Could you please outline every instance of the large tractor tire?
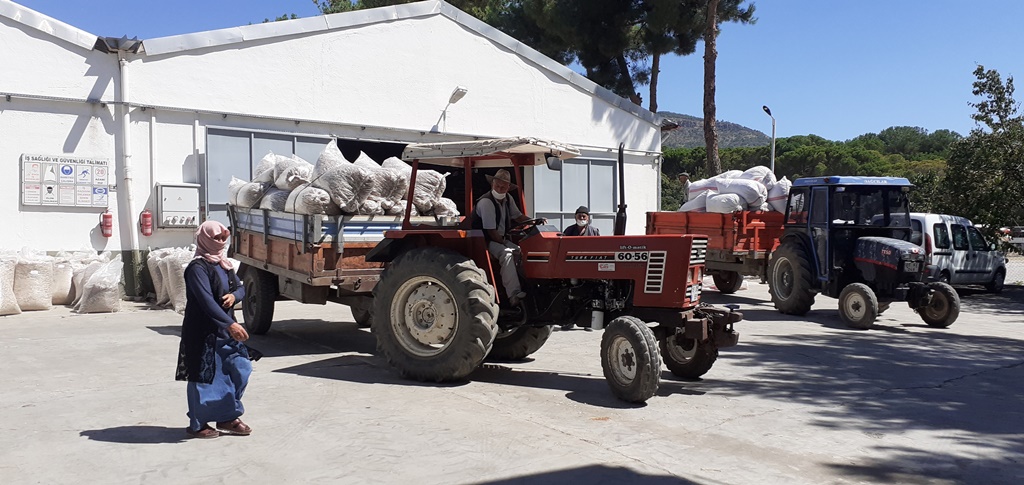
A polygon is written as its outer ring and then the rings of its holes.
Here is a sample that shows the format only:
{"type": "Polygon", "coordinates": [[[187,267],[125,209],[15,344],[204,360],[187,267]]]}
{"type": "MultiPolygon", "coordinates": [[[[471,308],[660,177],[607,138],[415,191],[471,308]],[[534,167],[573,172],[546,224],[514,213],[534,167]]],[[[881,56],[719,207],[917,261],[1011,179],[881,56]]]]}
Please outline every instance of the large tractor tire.
{"type": "Polygon", "coordinates": [[[644,402],[655,394],[660,382],[661,364],[655,337],[650,328],[642,321],[634,317],[622,316],[611,321],[604,331],[601,344],[601,359],[604,376],[613,394],[624,401],[638,403],[644,402]]]}
{"type": "Polygon", "coordinates": [[[249,266],[245,271],[243,280],[245,291],[242,308],[243,320],[243,327],[251,334],[262,335],[267,333],[272,326],[276,300],[278,295],[278,277],[271,273],[249,266]]]}
{"type": "Polygon", "coordinates": [[[930,303],[926,306],[919,308],[918,311],[923,320],[928,326],[936,328],[944,328],[948,327],[955,322],[958,317],[960,309],[960,299],[953,287],[948,284],[940,282],[929,283],[929,287],[934,290],[930,303]]]}
{"type": "Polygon", "coordinates": [[[781,244],[777,250],[772,253],[769,269],[768,281],[772,301],[775,307],[782,313],[802,316],[809,312],[814,302],[815,294],[812,290],[814,276],[811,262],[804,248],[798,244],[788,241],[781,244]]]}
{"type": "Polygon", "coordinates": [[[870,329],[874,323],[879,313],[879,304],[873,290],[865,284],[859,283],[852,283],[843,288],[838,298],[840,318],[848,327],[861,330],[870,329]]]}
{"type": "Polygon", "coordinates": [[[720,293],[725,294],[731,294],[736,292],[742,287],[743,281],[743,277],[738,272],[732,271],[723,271],[713,273],[712,276],[714,283],[720,293]]]}
{"type": "Polygon", "coordinates": [[[718,358],[719,351],[712,338],[700,343],[697,339],[683,338],[680,329],[679,333],[670,335],[660,341],[661,357],[668,369],[676,376],[691,379],[696,379],[707,373],[718,358]]]}
{"type": "Polygon", "coordinates": [[[552,334],[553,326],[536,327],[522,326],[497,335],[487,359],[495,361],[510,362],[521,361],[541,348],[552,334]]]}
{"type": "Polygon", "coordinates": [[[483,271],[470,259],[453,251],[434,247],[414,248],[401,255],[386,268],[374,290],[375,299],[371,328],[378,341],[378,350],[402,376],[418,380],[442,382],[462,379],[476,369],[490,351],[495,338],[498,310],[493,289],[489,284],[483,271]]]}

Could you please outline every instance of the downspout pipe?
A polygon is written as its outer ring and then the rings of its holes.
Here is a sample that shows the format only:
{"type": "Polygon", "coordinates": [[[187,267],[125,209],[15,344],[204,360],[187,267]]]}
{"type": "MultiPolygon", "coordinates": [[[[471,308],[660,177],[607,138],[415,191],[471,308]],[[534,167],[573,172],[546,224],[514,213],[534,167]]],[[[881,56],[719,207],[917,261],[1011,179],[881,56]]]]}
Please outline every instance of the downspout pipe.
{"type": "Polygon", "coordinates": [[[138,228],[134,222],[136,212],[133,191],[133,178],[132,161],[130,88],[129,63],[126,58],[126,51],[119,48],[117,52],[119,63],[119,74],[120,78],[119,87],[119,106],[121,110],[121,146],[123,177],[121,189],[125,195],[125,210],[120,220],[129,222],[128,226],[130,261],[125,264],[131,266],[131,273],[125,273],[135,275],[128,291],[139,295],[139,286],[138,275],[139,245],[138,228]]]}

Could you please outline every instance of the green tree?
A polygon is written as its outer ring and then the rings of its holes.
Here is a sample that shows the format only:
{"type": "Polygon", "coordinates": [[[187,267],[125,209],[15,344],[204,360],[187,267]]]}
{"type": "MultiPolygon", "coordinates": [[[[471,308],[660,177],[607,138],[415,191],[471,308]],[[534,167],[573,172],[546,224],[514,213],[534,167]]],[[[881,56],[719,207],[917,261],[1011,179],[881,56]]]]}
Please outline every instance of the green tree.
{"type": "Polygon", "coordinates": [[[969,217],[975,223],[984,225],[992,234],[1001,226],[1024,225],[1024,167],[1024,120],[1019,113],[1019,104],[1013,98],[1014,88],[1012,76],[1003,82],[999,73],[979,65],[973,72],[977,79],[973,84],[973,94],[982,98],[979,102],[970,104],[978,111],[971,117],[979,124],[966,138],[956,141],[950,149],[947,174],[942,184],[947,196],[942,205],[944,211],[969,217]]]}

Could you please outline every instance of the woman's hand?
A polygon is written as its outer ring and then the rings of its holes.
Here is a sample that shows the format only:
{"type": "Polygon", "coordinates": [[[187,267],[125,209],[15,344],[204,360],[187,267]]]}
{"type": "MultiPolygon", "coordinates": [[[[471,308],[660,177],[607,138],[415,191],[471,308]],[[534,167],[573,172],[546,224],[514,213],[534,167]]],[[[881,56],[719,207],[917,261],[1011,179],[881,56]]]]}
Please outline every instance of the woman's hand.
{"type": "Polygon", "coordinates": [[[240,342],[243,342],[249,339],[249,335],[243,326],[236,322],[231,324],[228,329],[228,332],[231,337],[240,342]]]}
{"type": "Polygon", "coordinates": [[[233,307],[236,301],[235,297],[232,293],[228,293],[222,297],[222,306],[225,308],[229,308],[233,307]]]}

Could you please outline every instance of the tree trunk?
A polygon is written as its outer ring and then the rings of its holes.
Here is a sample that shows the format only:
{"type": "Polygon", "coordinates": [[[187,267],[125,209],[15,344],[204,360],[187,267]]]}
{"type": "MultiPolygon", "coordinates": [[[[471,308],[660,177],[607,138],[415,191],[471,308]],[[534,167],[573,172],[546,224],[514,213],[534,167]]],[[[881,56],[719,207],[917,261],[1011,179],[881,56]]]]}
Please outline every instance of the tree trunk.
{"type": "MultiPolygon", "coordinates": [[[[635,86],[633,83],[628,64],[625,57],[624,53],[620,53],[616,59],[616,63],[619,71],[619,85],[621,90],[627,93],[627,97],[631,98],[639,94],[635,90],[635,86]]],[[[641,104],[638,101],[637,104],[641,104]]]]}
{"type": "Polygon", "coordinates": [[[660,70],[660,54],[656,52],[652,56],[651,74],[649,96],[649,110],[654,113],[656,113],[658,108],[657,103],[657,87],[660,70]]]}
{"type": "Polygon", "coordinates": [[[716,39],[717,29],[717,7],[720,0],[709,0],[708,5],[706,30],[704,36],[705,45],[704,66],[704,129],[707,157],[707,169],[710,177],[722,172],[718,151],[718,139],[716,127],[716,110],[715,97],[716,87],[715,80],[716,76],[715,72],[717,57],[716,39]]]}

